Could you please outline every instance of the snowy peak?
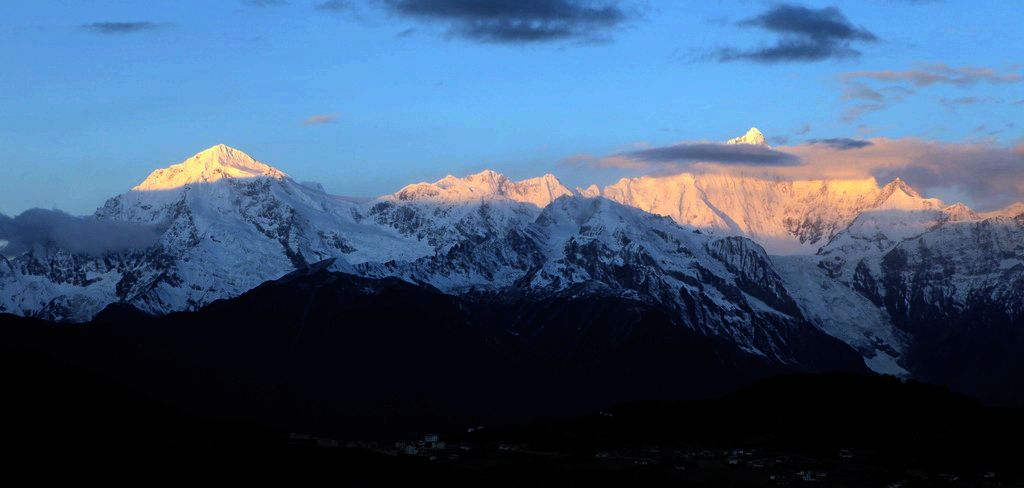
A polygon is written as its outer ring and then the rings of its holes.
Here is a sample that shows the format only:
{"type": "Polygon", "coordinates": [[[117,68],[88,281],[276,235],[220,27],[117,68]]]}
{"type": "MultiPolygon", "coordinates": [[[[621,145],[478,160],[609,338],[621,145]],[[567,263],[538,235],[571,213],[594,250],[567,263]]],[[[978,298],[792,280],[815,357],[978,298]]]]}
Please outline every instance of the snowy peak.
{"type": "Polygon", "coordinates": [[[891,182],[883,187],[880,191],[875,203],[874,208],[880,210],[928,210],[942,208],[942,201],[932,198],[925,198],[908,184],[898,177],[891,182]]]}
{"type": "Polygon", "coordinates": [[[734,145],[739,144],[766,146],[766,138],[760,130],[754,127],[752,127],[742,136],[730,139],[725,143],[734,145]]]}
{"type": "Polygon", "coordinates": [[[506,199],[518,202],[527,203],[543,208],[559,197],[574,194],[552,174],[520,181],[513,181],[504,175],[491,170],[486,170],[479,173],[460,178],[450,175],[433,183],[419,183],[407,186],[390,197],[403,201],[436,201],[454,203],[496,199],[506,199]]]}
{"type": "Polygon", "coordinates": [[[596,184],[592,184],[586,188],[576,187],[576,193],[584,197],[593,198],[601,196],[601,190],[596,184]]]}
{"type": "Polygon", "coordinates": [[[949,220],[953,222],[979,220],[979,215],[963,203],[958,202],[944,208],[943,211],[948,216],[949,220]]]}
{"type": "Polygon", "coordinates": [[[882,194],[887,196],[897,191],[901,191],[909,196],[917,198],[921,198],[921,194],[900,178],[897,177],[882,188],[882,194]]]}
{"type": "Polygon", "coordinates": [[[203,151],[180,163],[153,172],[132,191],[149,191],[170,190],[196,183],[211,183],[222,179],[239,178],[252,178],[264,176],[280,179],[288,176],[279,170],[256,160],[243,152],[225,145],[219,144],[203,151]]]}
{"type": "Polygon", "coordinates": [[[558,198],[564,196],[571,195],[574,193],[566,187],[552,174],[548,173],[540,177],[527,179],[517,182],[509,182],[504,189],[506,197],[519,202],[530,203],[540,208],[544,208],[558,198]]]}

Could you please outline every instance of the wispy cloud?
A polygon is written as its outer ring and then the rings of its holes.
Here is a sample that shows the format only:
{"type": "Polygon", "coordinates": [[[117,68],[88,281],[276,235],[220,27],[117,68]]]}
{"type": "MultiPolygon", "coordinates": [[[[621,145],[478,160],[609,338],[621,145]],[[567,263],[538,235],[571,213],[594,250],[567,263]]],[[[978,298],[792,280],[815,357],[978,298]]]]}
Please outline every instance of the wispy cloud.
{"type": "MultiPolygon", "coordinates": [[[[1008,84],[1024,82],[1024,76],[1020,72],[1010,71],[1001,72],[995,69],[980,67],[953,67],[943,64],[932,64],[909,70],[854,71],[842,74],[839,78],[842,88],[841,100],[857,103],[846,108],[842,116],[843,122],[854,122],[867,113],[883,110],[922,90],[938,85],[944,85],[956,88],[966,89],[982,83],[995,84],[1008,84]]],[[[987,98],[969,95],[959,97],[945,97],[938,99],[941,104],[951,109],[959,106],[972,105],[987,101],[987,98]]]]}
{"type": "Polygon", "coordinates": [[[100,22],[84,24],[80,26],[83,30],[99,34],[109,35],[128,34],[154,30],[161,28],[163,24],[145,21],[138,22],[100,22]]]}
{"type": "Polygon", "coordinates": [[[778,4],[758,16],[741,21],[738,25],[745,28],[758,28],[775,34],[779,36],[772,45],[749,49],[730,47],[720,49],[713,54],[714,58],[721,62],[738,61],[751,61],[765,63],[804,61],[804,62],[857,57],[862,54],[852,46],[858,42],[874,42],[878,40],[877,36],[866,29],[852,24],[838,8],[832,7],[817,9],[790,4],[778,4]]]}
{"type": "Polygon", "coordinates": [[[888,107],[888,103],[866,103],[849,107],[844,110],[840,119],[845,122],[853,122],[859,119],[864,115],[869,113],[883,110],[888,107]]]}
{"type": "Polygon", "coordinates": [[[878,81],[905,84],[909,84],[920,87],[925,87],[937,84],[945,84],[963,87],[974,85],[981,82],[998,83],[1018,83],[1024,81],[1024,77],[1018,72],[1011,72],[1001,73],[990,68],[972,67],[962,67],[956,68],[941,64],[933,64],[917,69],[898,71],[856,71],[844,74],[844,79],[848,80],[865,79],[870,79],[878,81]]]}
{"type": "Polygon", "coordinates": [[[302,126],[306,126],[328,124],[335,122],[338,118],[337,114],[316,114],[309,117],[302,122],[302,126]]]}
{"type": "Polygon", "coordinates": [[[844,85],[842,100],[865,100],[877,102],[881,102],[884,101],[885,97],[882,93],[874,89],[863,83],[854,81],[850,81],[844,85]]]}
{"type": "Polygon", "coordinates": [[[617,0],[491,0],[486,1],[470,0],[382,0],[388,9],[395,14],[424,22],[439,23],[445,26],[449,35],[479,42],[514,44],[536,43],[566,40],[595,41],[609,40],[612,29],[628,21],[632,14],[617,0]]]}

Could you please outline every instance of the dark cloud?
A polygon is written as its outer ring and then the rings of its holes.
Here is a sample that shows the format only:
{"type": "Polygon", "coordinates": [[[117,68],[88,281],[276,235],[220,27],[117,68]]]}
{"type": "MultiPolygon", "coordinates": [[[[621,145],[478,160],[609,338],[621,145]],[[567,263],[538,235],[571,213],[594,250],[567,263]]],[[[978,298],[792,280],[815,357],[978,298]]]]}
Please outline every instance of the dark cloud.
{"type": "Polygon", "coordinates": [[[846,41],[855,40],[874,41],[878,38],[866,29],[852,25],[837,7],[830,7],[819,9],[815,9],[794,5],[781,4],[775,6],[762,15],[740,22],[741,26],[757,26],[781,34],[795,34],[819,40],[841,40],[846,41]]]}
{"type": "Polygon", "coordinates": [[[873,145],[871,141],[848,138],[827,138],[823,139],[812,139],[808,140],[809,144],[829,146],[828,147],[839,150],[846,150],[859,149],[873,145]]]}
{"type": "Polygon", "coordinates": [[[775,150],[765,146],[745,144],[692,143],[674,145],[641,150],[625,153],[619,156],[633,162],[653,163],[692,163],[701,162],[731,165],[771,166],[785,166],[799,164],[799,158],[791,154],[775,150]]]}
{"type": "Polygon", "coordinates": [[[739,27],[754,27],[769,31],[780,36],[773,45],[752,49],[724,48],[715,53],[714,58],[723,62],[743,60],[768,63],[799,61],[818,61],[828,59],[859,57],[861,53],[851,46],[856,42],[874,42],[878,40],[877,36],[862,27],[853,25],[837,7],[830,7],[816,9],[790,4],[780,4],[774,6],[761,15],[739,22],[739,27]]]}
{"type": "Polygon", "coordinates": [[[448,27],[448,34],[480,42],[516,44],[546,42],[573,39],[587,41],[607,40],[610,30],[626,22],[632,16],[617,0],[489,0],[384,0],[384,4],[395,14],[422,21],[442,23],[448,27]]]}
{"type": "Polygon", "coordinates": [[[77,254],[101,255],[110,252],[117,252],[135,249],[146,249],[157,243],[162,230],[155,227],[131,223],[100,220],[90,217],[76,217],[56,210],[30,209],[13,218],[0,213],[0,241],[7,241],[7,245],[0,250],[4,255],[16,255],[41,247],[56,247],[77,254]]]}
{"type": "Polygon", "coordinates": [[[110,35],[135,33],[159,29],[161,24],[150,22],[97,22],[95,23],[84,24],[80,26],[83,30],[89,31],[94,33],[110,35]]]}

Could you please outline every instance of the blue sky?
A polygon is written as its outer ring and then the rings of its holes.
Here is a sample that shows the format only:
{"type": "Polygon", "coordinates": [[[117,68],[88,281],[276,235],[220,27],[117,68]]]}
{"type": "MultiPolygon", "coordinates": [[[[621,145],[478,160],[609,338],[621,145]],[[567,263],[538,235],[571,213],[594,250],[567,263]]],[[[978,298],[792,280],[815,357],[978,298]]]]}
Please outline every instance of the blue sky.
{"type": "Polygon", "coordinates": [[[172,164],[218,142],[237,147],[301,180],[318,180],[333,194],[378,195],[410,183],[491,168],[517,178],[554,172],[568,185],[604,184],[637,170],[567,164],[564,159],[583,154],[599,156],[682,141],[716,141],[739,135],[753,124],[785,145],[823,138],[909,138],[1010,147],[1023,142],[1024,84],[1017,81],[1024,67],[1024,14],[1018,1],[921,1],[871,0],[782,4],[756,1],[598,1],[624,15],[581,34],[538,41],[480,39],[458,30],[466,18],[410,14],[407,0],[349,0],[345,9],[317,9],[325,0],[292,0],[260,6],[237,0],[89,0],[4,0],[0,6],[0,187],[0,213],[15,214],[32,207],[58,208],[77,214],[89,213],[109,197],[127,190],[154,169],[172,164]],[[723,60],[723,51],[753,52],[786,36],[753,22],[784,4],[816,11],[834,6],[849,23],[878,40],[839,40],[860,55],[845,53],[814,60],[723,60]],[[972,76],[989,69],[995,76],[926,85],[882,80],[877,73],[939,73],[938,65],[972,76]],[[884,102],[844,97],[855,83],[889,89],[884,102]],[[851,108],[865,104],[875,109],[851,119],[851,108]],[[853,72],[875,73],[875,77],[851,78],[853,72]],[[329,123],[304,124],[315,115],[329,123]]]}

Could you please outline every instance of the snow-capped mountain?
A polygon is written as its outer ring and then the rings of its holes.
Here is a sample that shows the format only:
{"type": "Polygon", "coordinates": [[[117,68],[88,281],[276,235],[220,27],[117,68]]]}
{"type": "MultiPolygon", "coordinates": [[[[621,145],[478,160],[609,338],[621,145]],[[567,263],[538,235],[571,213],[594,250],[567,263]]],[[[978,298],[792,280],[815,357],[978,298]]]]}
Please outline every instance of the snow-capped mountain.
{"type": "Polygon", "coordinates": [[[516,183],[489,171],[459,179],[450,176],[436,182],[415,184],[377,200],[366,210],[366,218],[433,246],[435,253],[415,260],[356,264],[356,272],[373,277],[398,276],[413,282],[427,283],[449,293],[516,289],[533,294],[553,294],[568,290],[610,294],[647,301],[668,307],[686,325],[709,335],[725,336],[749,352],[789,363],[799,362],[785,346],[787,338],[808,326],[771,266],[769,258],[757,244],[740,237],[715,238],[690,227],[681,227],[671,220],[604,199],[573,194],[551,175],[516,183]]]}
{"type": "Polygon", "coordinates": [[[516,182],[499,173],[490,170],[486,170],[479,173],[462,178],[449,175],[435,183],[420,183],[409,185],[393,195],[384,198],[392,200],[405,201],[415,200],[437,202],[462,203],[486,200],[505,199],[516,202],[531,204],[538,208],[543,208],[559,197],[574,194],[553,175],[549,173],[541,177],[528,179],[516,182]]]}
{"type": "MultiPolygon", "coordinates": [[[[85,321],[112,302],[126,303],[153,314],[196,309],[321,261],[333,259],[332,269],[373,278],[396,277],[462,296],[611,296],[656,305],[681,326],[728,341],[749,353],[783,364],[806,364],[811,358],[805,345],[826,333],[856,350],[874,371],[923,376],[941,361],[921,351],[933,332],[921,316],[964,324],[978,307],[1012,325],[1022,320],[1024,277],[1024,203],[981,215],[964,206],[924,197],[899,178],[881,187],[874,179],[787,181],[722,174],[689,174],[625,179],[607,187],[569,190],[552,175],[515,182],[493,171],[409,185],[395,193],[367,201],[331,196],[317,185],[296,183],[285,173],[226,146],[215,146],[175,165],[155,171],[132,190],[106,201],[93,218],[147,225],[160,231],[160,241],[153,247],[94,256],[45,245],[16,256],[0,257],[0,311],[67,321],[85,321]]],[[[763,135],[754,129],[731,143],[764,144],[763,135]]],[[[944,338],[960,329],[943,330],[944,338]]]]}
{"type": "Polygon", "coordinates": [[[28,253],[5,263],[3,290],[5,311],[63,320],[86,320],[110,302],[127,302],[150,314],[198,308],[220,298],[230,297],[315,262],[333,258],[335,269],[375,277],[395,276],[431,285],[449,293],[484,292],[556,293],[571,290],[620,296],[660,304],[679,318],[679,322],[708,335],[725,337],[746,351],[789,364],[800,364],[801,358],[786,344],[798,342],[794,337],[817,333],[801,316],[763,250],[752,241],[736,237],[717,238],[658,216],[604,199],[575,195],[552,175],[516,182],[489,170],[463,179],[450,176],[433,183],[420,183],[363,204],[326,195],[314,187],[296,183],[287,174],[226,146],[215,146],[169,168],[158,170],[130,191],[107,201],[96,213],[96,218],[159,226],[163,231],[158,245],[148,250],[101,256],[76,256],[55,248],[28,253]]]}
{"type": "MultiPolygon", "coordinates": [[[[1024,397],[1015,378],[1024,372],[1024,364],[1019,353],[1024,338],[1024,213],[1011,218],[999,213],[979,216],[956,205],[940,209],[866,211],[846,230],[834,237],[816,257],[796,256],[805,271],[817,266],[821,273],[830,276],[829,286],[860,302],[856,312],[832,311],[833,321],[849,316],[860,320],[863,328],[872,323],[870,335],[881,351],[898,352],[900,367],[923,379],[952,386],[957,389],[995,402],[1018,404],[1024,397]],[[885,320],[874,319],[880,311],[885,320]]],[[[786,280],[797,299],[821,294],[820,286],[794,287],[795,280],[786,280]]],[[[815,321],[827,325],[829,319],[815,321]]]]}
{"type": "Polygon", "coordinates": [[[734,145],[737,144],[743,144],[765,146],[767,145],[765,136],[760,130],[755,127],[752,127],[742,136],[730,139],[725,143],[734,145]]]}
{"type": "Polygon", "coordinates": [[[844,229],[861,213],[873,209],[914,207],[941,207],[939,200],[923,198],[899,179],[880,187],[874,178],[855,180],[805,180],[791,181],[724,174],[683,174],[668,176],[651,176],[623,179],[600,192],[605,197],[655,214],[669,216],[679,224],[690,225],[728,235],[743,235],[753,238],[774,254],[813,254],[831,238],[844,229]]]}
{"type": "MultiPolygon", "coordinates": [[[[940,201],[923,197],[898,178],[883,186],[873,178],[826,180],[786,180],[721,173],[683,173],[674,175],[625,178],[598,191],[594,187],[588,190],[591,195],[600,195],[626,205],[671,218],[681,225],[690,225],[722,235],[742,235],[754,239],[773,254],[814,254],[831,238],[848,227],[861,212],[873,209],[935,207],[942,206],[940,201]]],[[[757,128],[751,128],[745,135],[728,140],[727,144],[765,145],[765,137],[757,128]]]]}
{"type": "Polygon", "coordinates": [[[127,302],[150,314],[197,308],[220,298],[232,297],[270,279],[275,279],[303,265],[331,257],[354,263],[416,257],[429,253],[429,247],[388,228],[358,223],[358,205],[323,193],[311,187],[298,184],[281,171],[254,160],[242,152],[220,145],[206,150],[177,165],[156,171],[127,193],[112,198],[96,211],[95,218],[154,225],[164,229],[158,245],[150,249],[102,256],[73,255],[56,247],[41,249],[10,259],[10,271],[2,277],[4,291],[0,303],[5,311],[60,320],[85,321],[111,302],[127,302]]]}
{"type": "Polygon", "coordinates": [[[526,293],[545,295],[568,291],[610,294],[658,304],[667,308],[685,325],[709,335],[727,337],[748,352],[786,363],[800,363],[785,344],[794,336],[809,328],[764,252],[756,243],[741,237],[716,238],[660,217],[604,199],[567,195],[540,209],[502,198],[456,205],[446,202],[383,199],[370,210],[382,218],[377,221],[436,243],[437,254],[411,261],[356,265],[358,272],[371,276],[398,276],[411,281],[427,283],[448,292],[519,290],[526,293]],[[429,215],[441,216],[446,225],[440,226],[429,215]]]}

